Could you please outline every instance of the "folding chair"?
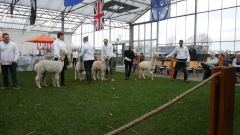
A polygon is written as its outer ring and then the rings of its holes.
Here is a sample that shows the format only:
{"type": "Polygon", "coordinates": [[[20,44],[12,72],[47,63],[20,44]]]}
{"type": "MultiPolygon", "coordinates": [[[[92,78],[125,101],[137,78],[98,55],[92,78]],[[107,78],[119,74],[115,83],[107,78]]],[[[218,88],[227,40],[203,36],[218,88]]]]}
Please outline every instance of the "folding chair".
{"type": "MultiPolygon", "coordinates": [[[[170,66],[167,67],[167,69],[171,70],[172,66],[171,68],[171,63],[170,61],[170,66]]],[[[175,67],[176,63],[175,61],[173,67],[174,68],[175,67]]]]}
{"type": "Polygon", "coordinates": [[[188,68],[187,66],[188,75],[189,77],[189,71],[193,71],[193,79],[195,75],[195,72],[197,71],[197,75],[199,78],[198,74],[198,70],[197,70],[195,70],[199,67],[199,63],[196,61],[190,61],[189,64],[188,68]]]}
{"type": "Polygon", "coordinates": [[[161,70],[160,71],[160,66],[162,66],[162,61],[156,61],[155,67],[156,69],[156,74],[160,74],[161,70]]]}
{"type": "Polygon", "coordinates": [[[164,66],[160,66],[160,69],[165,69],[165,76],[167,73],[167,66],[168,68],[171,64],[171,62],[169,61],[165,61],[163,65],[164,66]]]}

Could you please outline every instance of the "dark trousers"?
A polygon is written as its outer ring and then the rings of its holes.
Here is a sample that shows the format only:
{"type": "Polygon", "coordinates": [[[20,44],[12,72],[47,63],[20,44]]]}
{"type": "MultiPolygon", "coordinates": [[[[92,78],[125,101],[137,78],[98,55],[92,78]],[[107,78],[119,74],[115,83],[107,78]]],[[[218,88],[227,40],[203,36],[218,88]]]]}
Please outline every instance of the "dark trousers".
{"type": "Polygon", "coordinates": [[[87,60],[89,61],[84,61],[84,67],[86,72],[87,82],[91,82],[92,78],[92,67],[94,60],[87,60]]]}
{"type": "Polygon", "coordinates": [[[190,61],[195,61],[195,58],[191,58],[190,61]]]}
{"type": "Polygon", "coordinates": [[[130,76],[132,65],[133,63],[129,61],[125,60],[125,74],[128,79],[130,76]]]}
{"type": "Polygon", "coordinates": [[[76,59],[78,58],[73,58],[73,67],[76,67],[76,59]]]}
{"type": "MultiPolygon", "coordinates": [[[[240,68],[238,67],[236,67],[236,73],[239,74],[240,74],[239,71],[240,73],[240,68]]],[[[237,81],[237,75],[236,77],[236,83],[237,81]]]]}
{"type": "Polygon", "coordinates": [[[211,69],[210,68],[212,67],[204,63],[201,63],[201,64],[205,71],[204,70],[204,74],[203,78],[204,80],[211,76],[211,69]]]}
{"type": "MultiPolygon", "coordinates": [[[[109,65],[112,78],[114,76],[113,67],[113,62],[112,57],[109,61],[109,65]]],[[[109,73],[108,72],[108,67],[107,67],[106,72],[106,74],[107,78],[109,73]]]]}
{"type": "Polygon", "coordinates": [[[186,59],[178,59],[178,60],[175,66],[175,69],[173,77],[175,80],[179,69],[182,68],[183,68],[184,76],[184,80],[187,80],[187,73],[186,66],[187,68],[186,59]]]}
{"type": "Polygon", "coordinates": [[[18,85],[16,73],[16,64],[11,64],[13,65],[3,65],[1,66],[3,74],[4,86],[8,87],[9,85],[8,70],[9,69],[11,74],[13,85],[13,87],[18,87],[18,85]]]}
{"type": "MultiPolygon", "coordinates": [[[[65,82],[64,72],[65,72],[65,69],[63,65],[63,68],[61,72],[61,83],[64,83],[65,82]]],[[[55,58],[55,61],[58,61],[58,58],[55,58]]],[[[65,65],[65,64],[64,65],[65,65]]]]}

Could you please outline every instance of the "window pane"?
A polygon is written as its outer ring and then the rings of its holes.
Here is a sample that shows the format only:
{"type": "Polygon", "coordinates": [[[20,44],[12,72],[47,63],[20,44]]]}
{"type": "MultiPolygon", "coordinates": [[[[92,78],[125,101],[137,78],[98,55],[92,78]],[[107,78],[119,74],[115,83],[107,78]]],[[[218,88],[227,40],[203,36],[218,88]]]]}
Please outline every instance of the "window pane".
{"type": "Polygon", "coordinates": [[[187,14],[195,13],[195,0],[187,0],[187,14]]]}
{"type": "Polygon", "coordinates": [[[153,22],[155,23],[152,23],[152,39],[156,39],[157,35],[157,22],[153,22]]]}
{"type": "Polygon", "coordinates": [[[139,41],[138,52],[141,53],[141,52],[144,53],[144,42],[142,40],[140,43],[139,41]]]}
{"type": "MultiPolygon", "coordinates": [[[[236,40],[240,40],[240,7],[238,7],[237,10],[237,14],[236,27],[236,40]]],[[[240,0],[239,0],[239,4],[240,2],[240,0]]]]}
{"type": "Polygon", "coordinates": [[[177,2],[177,16],[185,15],[186,13],[186,1],[179,1],[181,2],[177,2]]]}
{"type": "Polygon", "coordinates": [[[166,22],[167,22],[165,19],[164,21],[160,21],[158,22],[159,24],[159,28],[158,33],[159,31],[158,43],[161,44],[166,44],[166,33],[167,35],[166,30],[166,22]]]}
{"type": "Polygon", "coordinates": [[[209,3],[209,10],[221,9],[221,6],[222,0],[210,0],[209,3]]]}
{"type": "Polygon", "coordinates": [[[208,52],[212,52],[216,53],[216,52],[220,51],[220,42],[214,42],[210,44],[209,47],[208,52]]]}
{"type": "Polygon", "coordinates": [[[234,40],[235,28],[235,14],[236,8],[230,8],[232,9],[228,9],[222,10],[222,26],[221,41],[232,41],[234,40]]]}
{"type": "Polygon", "coordinates": [[[208,22],[208,13],[200,13],[202,14],[198,14],[197,17],[197,35],[203,34],[207,34],[208,22]]]}
{"type": "Polygon", "coordinates": [[[156,52],[157,42],[156,40],[152,40],[152,48],[151,55],[152,57],[152,53],[156,52]]]}
{"type": "Polygon", "coordinates": [[[145,41],[145,57],[150,57],[151,47],[151,41],[145,41]]]}
{"type": "Polygon", "coordinates": [[[177,17],[177,22],[176,35],[177,35],[176,38],[177,41],[182,40],[180,39],[184,40],[185,43],[185,18],[187,17],[179,17],[178,19],[177,17]]]}
{"type": "Polygon", "coordinates": [[[146,39],[151,39],[151,23],[147,23],[146,26],[146,39]]]}
{"type": "Polygon", "coordinates": [[[234,52],[234,42],[221,42],[221,50],[222,54],[224,52],[230,52],[228,51],[234,52]]]}
{"type": "Polygon", "coordinates": [[[138,52],[139,54],[138,49],[138,42],[133,42],[133,50],[134,52],[138,52]]]}
{"type": "Polygon", "coordinates": [[[211,41],[220,41],[220,36],[221,20],[221,12],[220,10],[218,11],[209,12],[209,35],[208,33],[209,37],[213,40],[211,41]]]}
{"type": "Polygon", "coordinates": [[[223,7],[221,8],[224,8],[236,6],[236,0],[223,0],[223,5],[222,3],[223,7]]]}
{"type": "Polygon", "coordinates": [[[187,41],[184,42],[186,43],[190,43],[191,44],[195,41],[193,40],[194,38],[194,15],[190,15],[192,16],[187,16],[186,23],[186,37],[187,41]]]}
{"type": "Polygon", "coordinates": [[[198,0],[197,6],[198,4],[197,11],[198,9],[197,13],[198,12],[208,11],[208,0],[198,0]]]}
{"type": "Polygon", "coordinates": [[[167,44],[169,45],[173,45],[175,42],[175,20],[177,19],[174,18],[172,19],[167,20],[167,44]]]}
{"type": "Polygon", "coordinates": [[[134,28],[134,33],[133,34],[134,40],[138,40],[138,26],[140,25],[135,25],[134,28]]]}
{"type": "Polygon", "coordinates": [[[140,27],[139,34],[139,40],[144,40],[144,32],[145,34],[144,28],[144,24],[143,24],[138,27],[140,27]]]}
{"type": "MultiPolygon", "coordinates": [[[[240,51],[240,42],[235,42],[235,52],[238,51],[240,51]]],[[[232,53],[234,53],[233,51],[232,53]]]]}
{"type": "Polygon", "coordinates": [[[176,2],[174,3],[170,6],[171,10],[171,17],[175,17],[177,14],[176,15],[177,6],[176,2]]]}

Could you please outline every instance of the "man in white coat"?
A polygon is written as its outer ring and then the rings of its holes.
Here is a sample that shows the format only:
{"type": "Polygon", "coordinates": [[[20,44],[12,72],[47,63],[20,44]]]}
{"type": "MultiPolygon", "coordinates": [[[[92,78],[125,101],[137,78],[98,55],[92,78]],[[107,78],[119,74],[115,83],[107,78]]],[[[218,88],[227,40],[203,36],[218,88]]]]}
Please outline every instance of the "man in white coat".
{"type": "Polygon", "coordinates": [[[10,70],[13,84],[13,88],[16,89],[20,89],[20,87],[18,85],[17,78],[16,74],[17,60],[19,56],[19,52],[17,44],[12,41],[9,40],[9,34],[5,33],[1,36],[3,37],[3,41],[0,42],[0,63],[2,70],[3,74],[4,86],[1,87],[1,89],[9,88],[8,70],[8,69],[10,70]]]}
{"type": "MultiPolygon", "coordinates": [[[[57,35],[58,39],[57,39],[53,42],[54,52],[54,57],[55,61],[58,61],[59,58],[62,62],[63,61],[64,63],[64,58],[61,58],[59,54],[60,48],[65,49],[67,52],[66,46],[64,40],[64,34],[62,33],[58,33],[57,35]]],[[[67,67],[67,65],[65,65],[65,62],[64,65],[64,66],[61,73],[61,85],[67,85],[65,82],[64,71],[67,67]]]]}
{"type": "MultiPolygon", "coordinates": [[[[105,55],[109,54],[110,55],[109,64],[110,69],[111,73],[111,81],[114,81],[114,77],[113,66],[113,58],[112,60],[113,52],[113,48],[112,44],[108,43],[108,39],[104,39],[104,45],[102,46],[101,55],[102,59],[102,63],[104,63],[104,59],[105,55]]],[[[109,75],[108,71],[108,67],[107,66],[106,73],[106,79],[103,80],[105,81],[109,80],[108,73],[109,75]]]]}

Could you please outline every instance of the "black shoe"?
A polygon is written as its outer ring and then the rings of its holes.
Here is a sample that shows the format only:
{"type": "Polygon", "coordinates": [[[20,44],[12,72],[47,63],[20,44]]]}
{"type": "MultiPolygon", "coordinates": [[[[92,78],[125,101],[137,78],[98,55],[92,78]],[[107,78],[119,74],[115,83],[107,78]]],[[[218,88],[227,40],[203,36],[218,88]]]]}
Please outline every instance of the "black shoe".
{"type": "Polygon", "coordinates": [[[126,77],[126,80],[128,80],[128,77],[126,77]]]}
{"type": "Polygon", "coordinates": [[[63,82],[63,83],[60,84],[66,86],[67,86],[67,83],[63,82]]]}
{"type": "Polygon", "coordinates": [[[130,77],[127,78],[130,79],[130,77]]]}
{"type": "Polygon", "coordinates": [[[14,87],[12,88],[14,89],[20,89],[20,87],[18,86],[14,87]]]}

